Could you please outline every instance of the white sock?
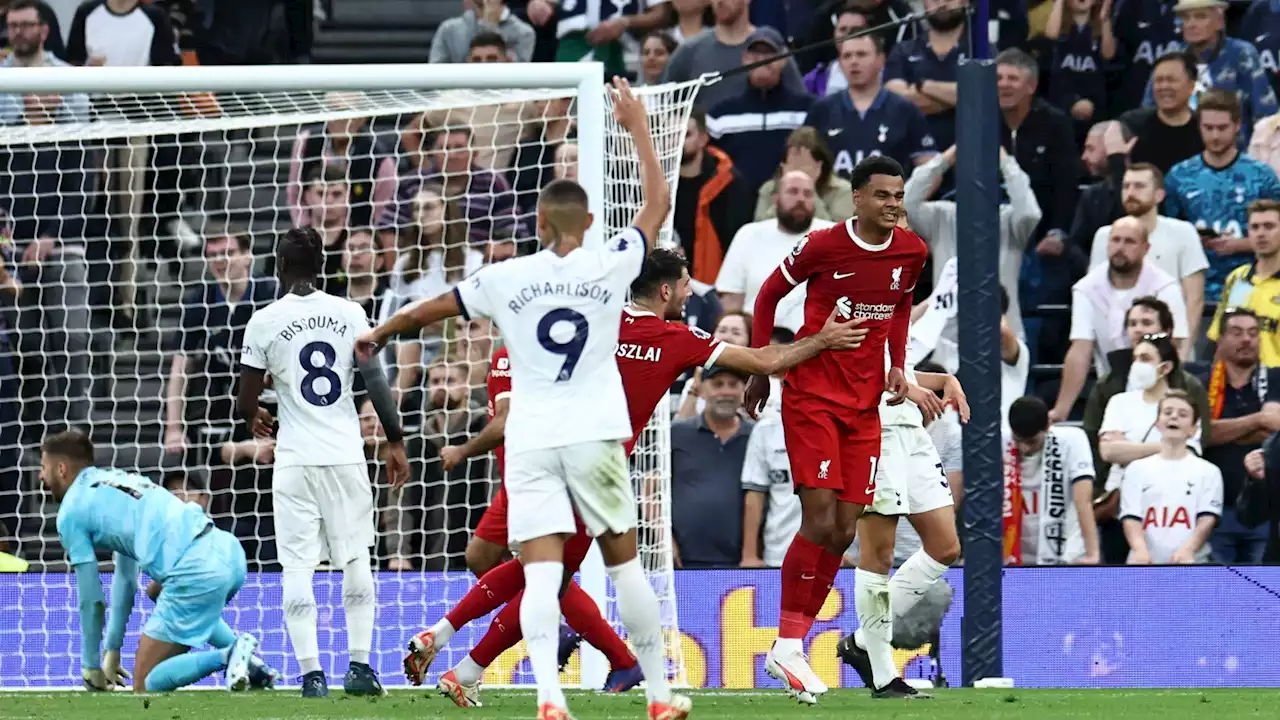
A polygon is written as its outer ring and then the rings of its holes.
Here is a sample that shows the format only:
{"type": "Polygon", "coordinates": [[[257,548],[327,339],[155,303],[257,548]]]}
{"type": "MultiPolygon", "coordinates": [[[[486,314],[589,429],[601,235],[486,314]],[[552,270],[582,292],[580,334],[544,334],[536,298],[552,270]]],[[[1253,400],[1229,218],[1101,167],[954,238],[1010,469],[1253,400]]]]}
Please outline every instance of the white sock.
{"type": "Polygon", "coordinates": [[[619,616],[627,630],[628,636],[645,677],[646,692],[649,702],[670,703],[671,695],[667,680],[664,640],[661,623],[659,602],[645,574],[639,559],[632,560],[606,569],[615,586],[619,616]]]}
{"type": "Polygon", "coordinates": [[[376,590],[373,579],[369,556],[366,551],[350,562],[343,569],[343,604],[346,616],[349,657],[350,662],[368,664],[371,650],[376,602],[376,590]]]}
{"type": "Polygon", "coordinates": [[[890,606],[889,576],[858,569],[855,574],[855,604],[860,626],[861,638],[855,636],[855,640],[867,651],[872,667],[874,683],[877,689],[885,687],[897,676],[891,645],[892,631],[892,618],[890,606]]]}
{"type": "Polygon", "coordinates": [[[562,708],[566,707],[566,701],[559,683],[559,671],[557,661],[560,611],[559,592],[563,577],[563,562],[532,562],[524,565],[525,588],[520,610],[520,622],[537,687],[539,706],[549,703],[562,708]]]}
{"type": "Polygon", "coordinates": [[[469,653],[453,670],[459,683],[465,686],[472,686],[482,678],[485,668],[481,666],[473,660],[469,653]]]}
{"type": "Polygon", "coordinates": [[[921,549],[916,551],[894,574],[889,583],[890,596],[894,612],[900,617],[906,616],[922,597],[925,590],[940,579],[949,567],[935,560],[921,549]]]}
{"type": "Polygon", "coordinates": [[[803,653],[803,640],[799,638],[776,638],[773,650],[779,655],[789,655],[803,653]]]}
{"type": "Polygon", "coordinates": [[[452,637],[457,631],[447,619],[443,618],[429,628],[434,634],[434,642],[436,648],[442,648],[447,645],[452,637]]]}
{"type": "Polygon", "coordinates": [[[287,629],[294,652],[304,675],[321,669],[318,658],[319,652],[317,637],[317,611],[312,582],[314,570],[292,569],[284,569],[282,576],[282,586],[283,604],[287,629]]]}

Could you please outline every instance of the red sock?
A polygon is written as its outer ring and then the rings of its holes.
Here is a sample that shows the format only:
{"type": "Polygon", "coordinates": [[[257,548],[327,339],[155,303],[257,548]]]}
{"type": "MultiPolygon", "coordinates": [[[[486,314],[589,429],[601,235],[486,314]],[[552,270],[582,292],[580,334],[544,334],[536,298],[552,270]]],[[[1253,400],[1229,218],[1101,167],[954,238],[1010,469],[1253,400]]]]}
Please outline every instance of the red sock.
{"type": "Polygon", "coordinates": [[[561,608],[569,626],[585,640],[604,654],[614,670],[633,667],[637,661],[625,643],[603,617],[597,604],[576,582],[572,582],[561,599],[561,608]]]}
{"type": "Polygon", "coordinates": [[[802,639],[808,634],[814,619],[809,610],[812,598],[818,594],[818,568],[825,549],[797,534],[791,544],[781,566],[782,581],[780,611],[779,638],[802,639]]]}
{"type": "Polygon", "coordinates": [[[520,591],[511,602],[507,603],[491,622],[490,628],[470,653],[471,658],[482,667],[488,667],[506,650],[516,645],[522,638],[520,623],[520,607],[523,591],[520,591]]]}
{"type": "MultiPolygon", "coordinates": [[[[515,560],[510,560],[485,573],[444,618],[458,631],[469,622],[486,615],[513,599],[524,587],[524,575],[522,566],[515,560]]],[[[518,616],[515,624],[518,625],[518,616]]]]}
{"type": "Polygon", "coordinates": [[[824,550],[818,561],[814,586],[810,601],[805,613],[811,622],[820,612],[831,590],[843,560],[843,556],[824,550]]]}

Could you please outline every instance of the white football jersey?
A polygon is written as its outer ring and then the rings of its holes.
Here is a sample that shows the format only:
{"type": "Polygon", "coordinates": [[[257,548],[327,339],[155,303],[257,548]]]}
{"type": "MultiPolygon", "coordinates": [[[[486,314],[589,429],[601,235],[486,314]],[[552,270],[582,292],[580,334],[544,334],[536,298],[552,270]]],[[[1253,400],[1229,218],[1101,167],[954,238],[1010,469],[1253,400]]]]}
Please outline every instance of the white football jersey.
{"type": "MultiPolygon", "coordinates": [[[[924,424],[923,416],[918,407],[913,401],[907,400],[895,406],[888,405],[888,401],[894,394],[886,391],[882,396],[879,411],[882,426],[899,425],[923,428],[924,424]]],[[[910,364],[905,364],[904,373],[906,380],[912,384],[916,384],[916,377],[910,364]]],[[[885,357],[885,370],[887,375],[891,362],[886,342],[885,357]]]]}
{"type": "Polygon", "coordinates": [[[548,250],[487,266],[453,288],[465,317],[489,317],[500,330],[512,364],[512,388],[504,444],[508,455],[587,442],[628,439],[631,435],[627,403],[615,356],[622,310],[631,283],[640,273],[645,256],[645,239],[639,231],[630,227],[609,240],[603,247],[579,248],[562,257],[548,250]]]}
{"type": "MultiPolygon", "coordinates": [[[[1132,519],[1141,522],[1152,564],[1169,564],[1173,555],[1193,534],[1199,518],[1204,515],[1221,516],[1223,501],[1223,482],[1221,472],[1216,466],[1191,452],[1180,460],[1165,459],[1158,454],[1134,461],[1127,466],[1120,495],[1122,520],[1132,519]]],[[[1207,543],[1198,551],[1197,562],[1208,562],[1209,548],[1207,543]]]]}
{"type": "Polygon", "coordinates": [[[275,452],[275,467],[365,464],[364,445],[352,392],[355,361],[355,339],[371,326],[360,304],[317,291],[305,296],[289,294],[253,314],[246,328],[241,364],[269,372],[278,398],[279,430],[275,452]]]}

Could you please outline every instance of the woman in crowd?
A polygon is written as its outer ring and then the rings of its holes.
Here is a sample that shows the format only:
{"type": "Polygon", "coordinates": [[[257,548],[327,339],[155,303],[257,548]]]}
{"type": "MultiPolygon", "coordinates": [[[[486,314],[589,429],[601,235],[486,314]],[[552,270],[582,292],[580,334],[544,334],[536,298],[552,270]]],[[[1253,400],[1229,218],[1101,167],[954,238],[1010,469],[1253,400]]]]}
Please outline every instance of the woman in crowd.
{"type": "MultiPolygon", "coordinates": [[[[716,327],[713,337],[727,344],[747,347],[751,347],[751,338],[752,318],[750,314],[742,311],[732,311],[723,313],[716,327]]],[[[705,400],[699,395],[702,376],[702,368],[696,368],[693,374],[683,387],[678,409],[673,419],[678,420],[692,417],[701,413],[705,407],[705,400]]]]}
{"type": "Polygon", "coordinates": [[[839,222],[855,215],[852,201],[852,188],[849,182],[833,174],[834,158],[825,142],[814,128],[806,126],[794,130],[787,139],[784,159],[772,179],[765,182],[759,190],[755,218],[758,221],[776,217],[776,208],[774,202],[778,179],[783,175],[794,170],[804,172],[814,179],[816,194],[814,201],[814,217],[835,222],[839,222]]]}
{"type": "Polygon", "coordinates": [[[641,65],[637,85],[655,85],[661,83],[661,77],[667,63],[679,44],[667,30],[656,30],[648,33],[642,41],[641,50],[641,65]]]}

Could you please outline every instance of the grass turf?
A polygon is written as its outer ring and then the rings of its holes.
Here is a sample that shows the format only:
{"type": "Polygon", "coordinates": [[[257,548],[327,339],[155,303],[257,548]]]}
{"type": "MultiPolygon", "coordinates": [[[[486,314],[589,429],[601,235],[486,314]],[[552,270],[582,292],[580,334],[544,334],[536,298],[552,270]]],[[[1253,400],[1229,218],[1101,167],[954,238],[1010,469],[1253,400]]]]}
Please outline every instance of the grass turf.
{"type": "MultiPolygon", "coordinates": [[[[992,718],[1025,718],[1037,720],[1155,718],[1160,720],[1201,719],[1211,715],[1223,718],[1275,718],[1276,691],[1254,690],[981,690],[939,690],[933,700],[903,701],[872,701],[865,691],[833,690],[816,707],[800,706],[778,691],[693,691],[694,720],[740,720],[802,718],[817,720],[845,720],[868,712],[878,718],[948,720],[988,720],[992,718]]],[[[346,698],[339,689],[327,699],[302,701],[293,690],[235,695],[219,691],[193,692],[148,696],[126,694],[52,693],[0,693],[0,719],[7,720],[212,720],[217,718],[273,720],[418,720],[425,717],[488,720],[534,717],[533,694],[527,691],[490,690],[483,694],[484,707],[466,710],[454,707],[447,699],[420,691],[399,691],[377,699],[346,698]]],[[[607,718],[644,718],[643,694],[634,692],[622,696],[591,693],[571,693],[570,706],[578,720],[603,720],[607,718]]]]}

